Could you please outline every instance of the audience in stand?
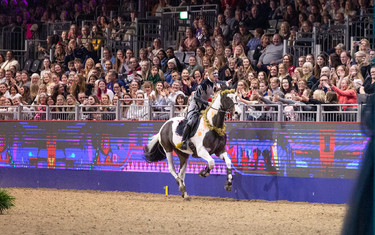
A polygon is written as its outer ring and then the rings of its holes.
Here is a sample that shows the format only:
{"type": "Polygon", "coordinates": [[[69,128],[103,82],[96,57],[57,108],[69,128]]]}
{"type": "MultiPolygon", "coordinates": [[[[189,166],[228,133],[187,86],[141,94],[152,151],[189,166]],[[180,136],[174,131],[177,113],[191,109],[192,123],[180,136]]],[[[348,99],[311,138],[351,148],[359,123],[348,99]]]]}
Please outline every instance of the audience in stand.
{"type": "MultiPolygon", "coordinates": [[[[34,110],[34,115],[24,115],[28,119],[43,120],[47,118],[58,120],[75,118],[71,115],[78,100],[87,112],[84,117],[89,120],[113,120],[116,104],[124,105],[120,117],[131,120],[145,120],[149,118],[163,120],[169,118],[170,104],[186,105],[199,84],[207,77],[207,70],[213,67],[220,80],[225,80],[235,89],[240,101],[250,106],[249,120],[272,119],[257,114],[261,109],[250,105],[261,104],[285,104],[283,111],[288,113],[288,120],[298,120],[294,113],[300,110],[317,110],[314,105],[329,104],[325,109],[340,112],[355,111],[359,101],[374,93],[375,75],[375,51],[370,39],[363,38],[348,45],[335,41],[335,46],[324,51],[315,57],[299,48],[313,46],[308,39],[312,37],[314,27],[316,32],[327,32],[333,24],[344,24],[346,20],[364,20],[372,11],[373,1],[305,1],[270,0],[238,2],[222,1],[216,20],[200,14],[194,18],[191,27],[184,28],[186,34],[178,39],[177,45],[170,45],[161,38],[154,38],[150,41],[138,40],[142,48],[135,52],[130,49],[137,22],[134,9],[130,9],[128,14],[111,17],[105,1],[71,1],[67,4],[60,5],[55,1],[47,0],[44,8],[35,9],[36,3],[20,4],[3,2],[0,12],[0,27],[7,25],[7,21],[13,26],[26,27],[29,23],[31,39],[38,39],[38,27],[30,27],[38,22],[61,23],[63,29],[46,37],[46,44],[37,47],[37,53],[42,61],[42,68],[34,70],[21,68],[19,62],[26,61],[10,50],[0,56],[0,111],[5,114],[15,109],[11,106],[23,105],[25,110],[34,110]],[[51,116],[47,117],[46,106],[64,105],[68,107],[50,109],[51,116]],[[288,40],[287,45],[292,53],[284,55],[283,40],[288,40]],[[81,24],[82,20],[91,20],[95,23],[81,24]],[[269,25],[270,20],[278,20],[277,25],[269,25]],[[333,106],[337,103],[342,105],[341,110],[333,106]],[[99,109],[92,105],[103,105],[99,109]],[[148,110],[150,104],[153,110],[148,110]]],[[[161,16],[163,9],[186,5],[186,1],[160,1],[151,9],[155,16],[161,16]]],[[[184,116],[185,107],[178,107],[179,116],[184,116]]],[[[267,106],[266,111],[278,110],[267,106]]],[[[338,115],[343,121],[346,115],[338,115]]],[[[14,116],[2,116],[4,120],[14,116]]],[[[14,52],[18,48],[14,41],[14,52]]],[[[212,1],[204,1],[203,6],[212,1]]],[[[325,42],[315,38],[321,44],[325,42]]]]}

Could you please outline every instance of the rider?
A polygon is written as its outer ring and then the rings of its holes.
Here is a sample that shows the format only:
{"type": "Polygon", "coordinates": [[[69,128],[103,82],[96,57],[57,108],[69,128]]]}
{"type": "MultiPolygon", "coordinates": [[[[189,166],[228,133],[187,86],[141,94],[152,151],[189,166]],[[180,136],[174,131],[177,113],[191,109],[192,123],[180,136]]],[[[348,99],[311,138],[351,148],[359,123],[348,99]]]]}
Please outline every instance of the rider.
{"type": "Polygon", "coordinates": [[[206,109],[209,104],[208,99],[212,97],[214,93],[214,89],[216,82],[222,83],[222,81],[218,81],[219,73],[213,68],[208,68],[208,74],[207,79],[204,80],[197,88],[189,105],[188,109],[188,113],[186,119],[188,120],[183,132],[182,144],[181,142],[176,146],[180,145],[179,149],[183,150],[187,150],[188,141],[191,136],[190,136],[194,126],[198,121],[200,117],[200,112],[206,109]]]}

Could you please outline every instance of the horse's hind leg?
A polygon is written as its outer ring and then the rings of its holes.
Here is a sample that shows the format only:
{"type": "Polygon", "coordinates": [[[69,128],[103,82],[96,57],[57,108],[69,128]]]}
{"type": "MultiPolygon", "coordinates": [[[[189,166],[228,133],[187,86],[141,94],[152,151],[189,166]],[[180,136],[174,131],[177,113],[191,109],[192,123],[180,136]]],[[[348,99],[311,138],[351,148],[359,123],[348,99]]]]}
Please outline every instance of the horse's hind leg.
{"type": "Polygon", "coordinates": [[[224,160],[226,164],[227,170],[227,180],[225,184],[225,190],[230,191],[231,191],[233,175],[232,177],[232,164],[231,160],[228,156],[227,152],[225,151],[219,155],[220,159],[224,160]]]}
{"type": "Polygon", "coordinates": [[[178,177],[181,181],[182,182],[178,182],[179,186],[179,191],[181,192],[181,196],[186,199],[188,199],[188,196],[185,185],[185,176],[188,160],[189,159],[182,156],[179,156],[180,162],[180,168],[179,172],[178,177]]]}
{"type": "MultiPolygon", "coordinates": [[[[175,178],[177,183],[179,186],[179,190],[181,193],[182,197],[185,197],[185,194],[187,197],[186,189],[184,184],[183,179],[180,178],[176,171],[175,167],[173,163],[173,152],[167,152],[166,155],[168,162],[168,168],[173,177],[175,178]]],[[[184,167],[181,167],[180,170],[181,173],[181,169],[184,169],[184,167]]],[[[186,171],[186,166],[185,169],[186,171]]]]}

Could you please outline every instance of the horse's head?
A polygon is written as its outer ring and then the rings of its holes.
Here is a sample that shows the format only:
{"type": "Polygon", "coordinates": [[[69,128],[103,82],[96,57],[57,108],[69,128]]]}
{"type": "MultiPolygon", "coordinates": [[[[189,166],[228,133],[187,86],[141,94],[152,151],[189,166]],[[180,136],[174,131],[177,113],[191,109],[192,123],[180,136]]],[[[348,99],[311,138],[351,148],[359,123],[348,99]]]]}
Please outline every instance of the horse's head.
{"type": "Polygon", "coordinates": [[[221,109],[225,110],[223,111],[228,111],[232,113],[233,115],[233,119],[235,120],[239,120],[242,112],[242,110],[237,100],[237,96],[234,89],[230,90],[227,90],[221,91],[221,109]]]}

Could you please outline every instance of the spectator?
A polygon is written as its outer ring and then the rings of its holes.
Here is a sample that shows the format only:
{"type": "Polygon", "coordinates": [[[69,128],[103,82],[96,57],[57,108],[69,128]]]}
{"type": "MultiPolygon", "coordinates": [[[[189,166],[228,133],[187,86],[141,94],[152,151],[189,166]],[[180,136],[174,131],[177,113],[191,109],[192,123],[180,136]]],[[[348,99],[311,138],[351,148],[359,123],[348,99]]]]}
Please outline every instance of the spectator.
{"type": "Polygon", "coordinates": [[[253,5],[251,8],[251,10],[249,18],[250,23],[248,27],[249,27],[250,30],[253,30],[257,28],[267,29],[269,26],[266,14],[260,14],[259,10],[257,5],[253,5]]]}
{"type": "Polygon", "coordinates": [[[16,70],[16,71],[20,70],[20,65],[18,61],[14,58],[14,56],[13,52],[9,50],[10,51],[7,51],[5,59],[7,59],[3,63],[1,67],[1,69],[3,69],[7,70],[11,68],[11,66],[15,66],[16,70]]]}
{"type": "Polygon", "coordinates": [[[219,14],[217,18],[217,22],[216,26],[219,26],[221,28],[222,32],[223,35],[225,39],[228,39],[229,33],[229,27],[226,22],[225,16],[223,14],[219,14]]]}
{"type": "Polygon", "coordinates": [[[282,61],[283,46],[281,43],[281,38],[279,34],[275,34],[273,37],[273,44],[268,45],[265,50],[260,57],[257,66],[259,69],[266,70],[266,66],[270,64],[272,63],[270,62],[277,63],[283,62],[282,61]]]}
{"type": "Polygon", "coordinates": [[[150,59],[152,59],[157,56],[160,51],[164,49],[161,46],[161,40],[159,38],[155,38],[153,41],[153,48],[150,54],[150,59]]]}
{"type": "Polygon", "coordinates": [[[140,90],[138,90],[136,95],[136,99],[137,99],[135,103],[130,105],[130,107],[128,111],[127,110],[127,115],[126,115],[129,120],[148,120],[147,116],[149,112],[147,111],[148,106],[144,106],[145,101],[144,98],[144,92],[140,90]]]}
{"type": "Polygon", "coordinates": [[[199,42],[197,38],[195,37],[194,36],[191,28],[187,28],[185,32],[185,39],[182,40],[180,44],[180,51],[196,51],[199,45],[199,42]]]}
{"type": "Polygon", "coordinates": [[[168,96],[168,99],[172,102],[174,102],[176,99],[177,95],[181,94],[185,94],[181,91],[182,86],[181,83],[181,81],[177,80],[175,80],[172,85],[172,87],[171,91],[168,96]]]}
{"type": "Polygon", "coordinates": [[[326,83],[322,84],[328,89],[330,89],[336,92],[339,104],[353,104],[353,106],[344,106],[341,108],[345,111],[354,110],[356,109],[357,99],[356,91],[354,89],[353,84],[348,78],[344,78],[341,84],[341,89],[337,88],[336,86],[326,83]]]}
{"type": "Polygon", "coordinates": [[[313,72],[313,67],[311,63],[309,62],[305,62],[302,68],[303,72],[303,78],[307,83],[308,88],[310,89],[314,86],[317,81],[316,77],[314,76],[312,72],[313,72]]]}
{"type": "Polygon", "coordinates": [[[111,101],[114,95],[112,91],[112,90],[107,89],[107,86],[105,81],[104,80],[100,80],[98,83],[98,87],[96,96],[97,96],[100,102],[102,94],[107,94],[110,98],[111,101]]]}
{"type": "Polygon", "coordinates": [[[203,70],[202,66],[200,66],[197,62],[197,61],[196,57],[192,55],[192,56],[189,57],[189,66],[187,68],[188,71],[190,76],[193,76],[193,73],[197,70],[203,71],[201,70],[203,70]]]}
{"type": "Polygon", "coordinates": [[[269,36],[264,34],[261,38],[261,43],[258,45],[257,46],[254,52],[253,57],[255,63],[254,63],[255,65],[258,64],[259,59],[261,56],[265,51],[267,46],[270,45],[270,38],[269,36]]]}
{"type": "Polygon", "coordinates": [[[161,80],[158,67],[154,66],[152,66],[151,71],[148,76],[148,81],[151,81],[154,86],[158,83],[157,82],[161,81],[161,80]]]}

